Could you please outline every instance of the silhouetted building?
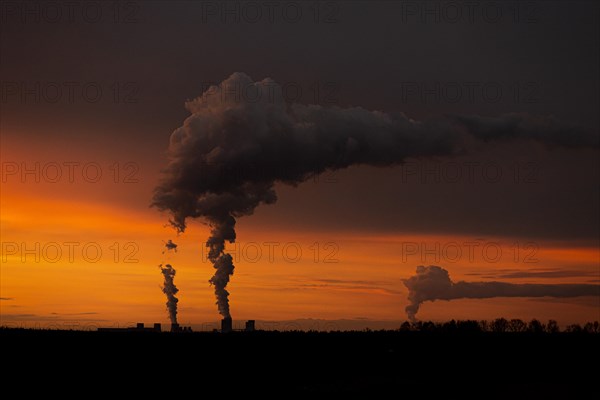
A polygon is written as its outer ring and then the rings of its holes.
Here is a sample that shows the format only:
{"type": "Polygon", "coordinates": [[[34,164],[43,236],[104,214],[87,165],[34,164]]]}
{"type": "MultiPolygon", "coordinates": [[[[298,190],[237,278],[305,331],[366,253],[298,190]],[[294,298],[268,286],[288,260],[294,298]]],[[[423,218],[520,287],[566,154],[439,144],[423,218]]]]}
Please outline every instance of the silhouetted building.
{"type": "Polygon", "coordinates": [[[154,331],[161,332],[162,330],[161,323],[154,323],[154,331]]]}
{"type": "Polygon", "coordinates": [[[227,333],[232,331],[232,321],[231,317],[226,317],[228,318],[223,318],[221,322],[221,332],[223,333],[227,333]]]}
{"type": "Polygon", "coordinates": [[[248,320],[247,322],[246,320],[245,331],[250,332],[255,331],[255,320],[248,320]]]}

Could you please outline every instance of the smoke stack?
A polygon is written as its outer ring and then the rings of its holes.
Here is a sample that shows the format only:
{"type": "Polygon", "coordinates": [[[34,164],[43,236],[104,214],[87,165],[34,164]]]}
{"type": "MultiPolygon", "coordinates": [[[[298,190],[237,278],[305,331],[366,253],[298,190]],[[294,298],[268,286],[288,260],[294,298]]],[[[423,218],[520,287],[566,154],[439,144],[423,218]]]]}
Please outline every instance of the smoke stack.
{"type": "Polygon", "coordinates": [[[255,320],[249,320],[246,322],[245,329],[248,333],[249,332],[255,331],[255,320]]]}
{"type": "Polygon", "coordinates": [[[221,322],[221,332],[223,333],[227,333],[232,331],[232,321],[231,317],[225,317],[227,318],[223,318],[221,322]]]}
{"type": "Polygon", "coordinates": [[[180,331],[180,327],[178,323],[172,323],[171,326],[171,332],[178,332],[180,331]]]}
{"type": "Polygon", "coordinates": [[[162,330],[161,323],[154,323],[154,330],[157,332],[161,332],[162,330]]]}

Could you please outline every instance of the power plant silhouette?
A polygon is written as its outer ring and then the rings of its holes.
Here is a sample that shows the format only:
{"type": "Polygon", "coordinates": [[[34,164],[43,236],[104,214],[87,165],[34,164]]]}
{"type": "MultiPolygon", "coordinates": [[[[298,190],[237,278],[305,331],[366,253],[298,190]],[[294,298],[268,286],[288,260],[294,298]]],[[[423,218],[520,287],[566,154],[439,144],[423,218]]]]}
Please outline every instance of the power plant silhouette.
{"type": "MultiPolygon", "coordinates": [[[[102,332],[163,332],[161,323],[154,323],[152,327],[146,327],[144,323],[137,323],[135,327],[112,327],[98,328],[97,331],[102,332]]],[[[247,320],[244,329],[233,329],[233,321],[231,317],[221,319],[221,330],[214,329],[213,331],[216,332],[227,333],[235,331],[254,332],[256,328],[255,320],[247,320]]],[[[172,323],[170,327],[170,333],[183,333],[192,332],[192,327],[183,327],[176,323],[172,323]]]]}
{"type": "Polygon", "coordinates": [[[246,321],[245,325],[245,329],[233,329],[233,322],[231,317],[226,317],[221,320],[221,328],[220,332],[222,333],[226,333],[234,331],[240,331],[251,332],[256,330],[255,327],[255,320],[250,320],[246,321]]]}

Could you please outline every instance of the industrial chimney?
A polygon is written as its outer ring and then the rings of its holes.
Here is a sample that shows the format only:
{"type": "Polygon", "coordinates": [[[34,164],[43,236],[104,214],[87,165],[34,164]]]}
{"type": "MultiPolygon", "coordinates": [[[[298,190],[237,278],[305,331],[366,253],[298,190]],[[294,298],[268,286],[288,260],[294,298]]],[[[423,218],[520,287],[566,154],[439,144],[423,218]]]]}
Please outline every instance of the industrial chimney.
{"type": "Polygon", "coordinates": [[[171,326],[171,332],[178,332],[180,331],[180,327],[178,323],[172,323],[171,326]]]}
{"type": "Polygon", "coordinates": [[[227,318],[223,318],[221,322],[221,332],[223,333],[227,333],[232,331],[232,321],[231,317],[225,317],[227,318]]]}
{"type": "Polygon", "coordinates": [[[246,320],[245,330],[246,332],[250,332],[255,331],[255,320],[248,320],[247,322],[246,320]]]}

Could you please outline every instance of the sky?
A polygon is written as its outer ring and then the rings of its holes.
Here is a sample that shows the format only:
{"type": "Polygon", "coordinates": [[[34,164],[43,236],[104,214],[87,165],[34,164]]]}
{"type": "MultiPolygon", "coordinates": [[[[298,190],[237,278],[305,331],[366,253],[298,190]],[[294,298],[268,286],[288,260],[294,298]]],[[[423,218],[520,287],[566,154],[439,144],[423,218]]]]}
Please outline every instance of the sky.
{"type": "MultiPolygon", "coordinates": [[[[532,129],[541,136],[554,129],[568,141],[576,137],[574,125],[599,137],[599,5],[591,1],[487,2],[399,1],[395,2],[327,1],[318,3],[209,1],[55,2],[6,2],[0,6],[0,103],[1,209],[0,322],[4,325],[97,327],[168,321],[159,264],[170,263],[176,270],[179,323],[201,328],[220,319],[210,281],[214,271],[205,244],[211,233],[203,218],[188,217],[185,232],[178,234],[169,223],[169,210],[152,207],[154,189],[164,181],[161,172],[181,154],[175,152],[170,135],[182,127],[193,138],[214,132],[186,122],[204,118],[205,108],[188,104],[238,71],[257,83],[269,77],[283,88],[282,116],[297,115],[309,104],[319,105],[335,129],[337,114],[328,109],[367,110],[363,117],[410,123],[466,116],[497,117],[515,113],[546,118],[532,129]],[[164,250],[168,239],[178,244],[177,252],[164,250]]],[[[369,159],[289,184],[274,180],[277,203],[256,206],[252,214],[236,218],[237,243],[225,243],[225,251],[232,255],[235,271],[227,287],[233,320],[290,321],[294,320],[333,321],[342,327],[390,326],[407,319],[409,289],[403,282],[415,274],[418,265],[437,265],[448,271],[452,281],[502,281],[510,284],[600,284],[599,146],[566,146],[526,138],[465,141],[460,154],[404,158],[384,167],[369,159]]],[[[556,320],[563,325],[600,319],[599,296],[463,298],[422,303],[417,318],[433,320],[510,318],[556,320]]],[[[320,149],[332,129],[319,128],[315,148],[320,149]]],[[[252,94],[236,92],[243,116],[252,94]]],[[[362,132],[365,142],[379,139],[377,128],[362,132]]],[[[245,150],[246,136],[229,147],[245,150]]],[[[184,152],[187,158],[203,154],[199,148],[184,152]]],[[[220,116],[225,102],[210,111],[220,116]]],[[[284,154],[307,156],[308,150],[284,154]]],[[[266,159],[264,148],[256,160],[266,159]]]]}

